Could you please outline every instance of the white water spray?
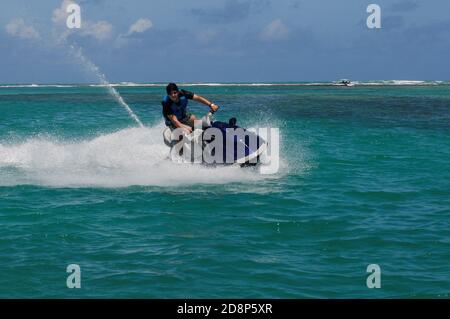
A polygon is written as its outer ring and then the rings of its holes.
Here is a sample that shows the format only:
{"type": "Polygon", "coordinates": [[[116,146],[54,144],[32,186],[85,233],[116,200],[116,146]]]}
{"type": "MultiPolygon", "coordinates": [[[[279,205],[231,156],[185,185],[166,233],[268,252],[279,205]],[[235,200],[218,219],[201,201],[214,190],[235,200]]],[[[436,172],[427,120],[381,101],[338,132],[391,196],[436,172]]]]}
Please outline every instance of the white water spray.
{"type": "MultiPolygon", "coordinates": [[[[234,186],[239,192],[256,191],[263,191],[266,186],[255,187],[259,181],[271,180],[275,176],[261,175],[251,169],[244,170],[239,167],[223,167],[209,168],[201,165],[183,164],[172,163],[168,158],[168,149],[160,135],[165,123],[161,122],[157,126],[140,128],[136,127],[123,129],[116,132],[103,134],[90,139],[67,140],[52,136],[42,136],[32,137],[17,143],[13,143],[0,139],[0,186],[27,185],[43,185],[55,187],[126,187],[134,185],[172,187],[199,184],[213,184],[244,183],[240,186],[234,186]]],[[[191,189],[183,187],[184,192],[191,189]]],[[[272,192],[273,188],[266,189],[272,192]]]]}
{"type": "Polygon", "coordinates": [[[124,107],[133,120],[141,127],[145,127],[137,116],[129,106],[123,99],[117,91],[106,79],[105,74],[101,73],[98,67],[91,61],[83,55],[81,48],[77,48],[73,45],[70,45],[71,53],[90,71],[94,73],[98,78],[101,84],[105,86],[110,94],[117,100],[120,105],[124,107]]]}

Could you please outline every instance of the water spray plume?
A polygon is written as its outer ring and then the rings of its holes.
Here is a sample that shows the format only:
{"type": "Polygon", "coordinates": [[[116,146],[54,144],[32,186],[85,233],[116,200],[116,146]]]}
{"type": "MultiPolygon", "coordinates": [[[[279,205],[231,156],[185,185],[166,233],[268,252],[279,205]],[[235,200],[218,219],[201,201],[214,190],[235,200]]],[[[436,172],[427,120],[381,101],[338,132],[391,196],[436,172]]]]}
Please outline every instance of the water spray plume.
{"type": "Polygon", "coordinates": [[[109,93],[115,98],[120,105],[124,107],[133,120],[141,127],[145,127],[137,116],[129,106],[123,99],[114,87],[107,81],[105,76],[93,62],[83,55],[81,48],[78,48],[73,45],[70,45],[71,53],[73,55],[90,71],[94,73],[97,77],[102,85],[103,85],[107,88],[109,93]]]}

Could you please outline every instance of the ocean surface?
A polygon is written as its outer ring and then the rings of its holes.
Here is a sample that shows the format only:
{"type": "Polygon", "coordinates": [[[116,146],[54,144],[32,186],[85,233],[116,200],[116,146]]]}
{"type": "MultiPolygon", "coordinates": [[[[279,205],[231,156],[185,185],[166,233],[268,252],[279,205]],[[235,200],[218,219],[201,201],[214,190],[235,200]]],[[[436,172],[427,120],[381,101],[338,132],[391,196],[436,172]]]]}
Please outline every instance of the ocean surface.
{"type": "MultiPolygon", "coordinates": [[[[262,175],[252,168],[221,167],[209,168],[197,165],[170,163],[162,137],[163,126],[160,102],[164,93],[164,85],[123,83],[114,86],[146,127],[140,128],[103,85],[0,85],[0,298],[7,298],[414,298],[450,298],[450,84],[441,82],[383,81],[346,87],[315,83],[275,85],[263,84],[232,84],[184,85],[188,89],[206,97],[220,106],[215,118],[222,121],[235,116],[242,127],[279,127],[281,139],[281,166],[275,175],[262,175]],[[68,264],[78,264],[81,269],[81,289],[69,289],[66,284],[68,264]],[[378,264],[381,271],[381,288],[369,289],[366,284],[369,264],[378,264]]],[[[200,116],[206,113],[206,106],[190,103],[190,110],[200,116]]]]}

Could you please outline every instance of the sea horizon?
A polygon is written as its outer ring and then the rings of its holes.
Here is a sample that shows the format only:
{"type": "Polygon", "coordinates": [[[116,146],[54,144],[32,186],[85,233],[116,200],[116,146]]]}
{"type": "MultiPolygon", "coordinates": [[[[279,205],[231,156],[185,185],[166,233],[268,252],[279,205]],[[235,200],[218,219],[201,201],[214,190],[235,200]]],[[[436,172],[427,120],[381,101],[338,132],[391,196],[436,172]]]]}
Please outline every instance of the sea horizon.
{"type": "MultiPolygon", "coordinates": [[[[181,86],[324,86],[331,85],[329,86],[343,85],[339,82],[347,79],[340,79],[332,81],[327,80],[313,81],[252,81],[235,81],[231,82],[225,81],[221,81],[213,82],[209,81],[201,82],[194,81],[184,82],[172,81],[181,86]]],[[[148,86],[161,87],[166,86],[168,82],[159,81],[151,82],[120,81],[120,82],[101,83],[95,82],[77,82],[73,83],[67,82],[41,82],[5,83],[0,83],[0,88],[15,87],[36,87],[53,86],[57,87],[84,86],[102,87],[113,86],[121,87],[132,86],[148,86]]],[[[413,86],[428,85],[450,85],[450,80],[406,80],[391,79],[387,80],[349,80],[356,86],[377,86],[390,85],[405,86],[409,85],[413,86]]]]}

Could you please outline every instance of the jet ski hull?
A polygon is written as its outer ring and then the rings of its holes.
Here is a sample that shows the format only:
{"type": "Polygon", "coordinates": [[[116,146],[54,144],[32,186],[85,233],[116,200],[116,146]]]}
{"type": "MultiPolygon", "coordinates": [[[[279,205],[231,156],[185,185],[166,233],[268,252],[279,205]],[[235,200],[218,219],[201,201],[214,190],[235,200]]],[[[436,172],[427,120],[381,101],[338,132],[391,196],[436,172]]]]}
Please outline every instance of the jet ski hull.
{"type": "Polygon", "coordinates": [[[173,161],[180,162],[200,162],[207,165],[229,165],[254,166],[260,164],[260,157],[267,149],[267,142],[261,137],[254,132],[235,125],[235,119],[231,119],[229,123],[217,121],[213,122],[208,122],[208,126],[200,130],[196,130],[185,138],[178,137],[174,137],[171,130],[168,127],[163,133],[165,144],[171,148],[170,152],[170,156],[173,161]],[[198,149],[201,149],[201,156],[198,155],[198,149]],[[183,152],[191,153],[193,154],[183,154],[183,152]],[[194,151],[197,146],[197,152],[194,151]]]}

